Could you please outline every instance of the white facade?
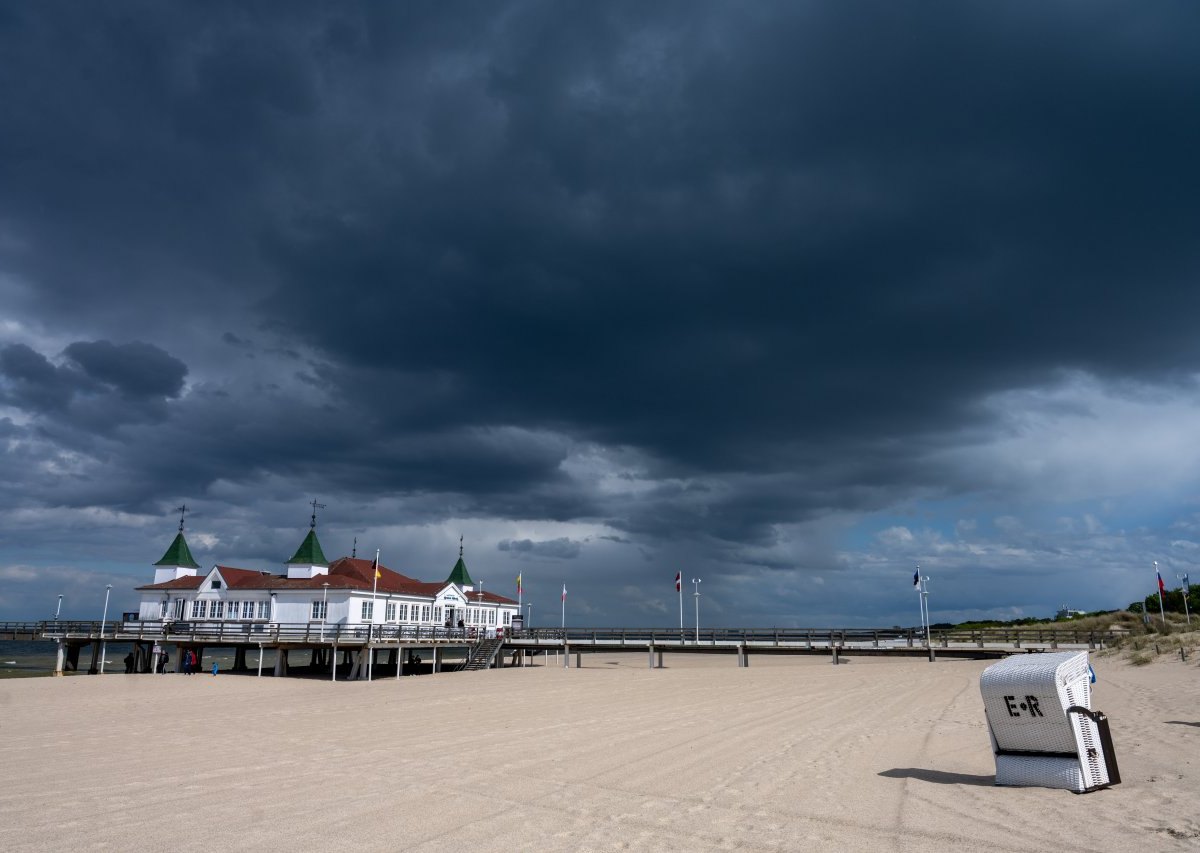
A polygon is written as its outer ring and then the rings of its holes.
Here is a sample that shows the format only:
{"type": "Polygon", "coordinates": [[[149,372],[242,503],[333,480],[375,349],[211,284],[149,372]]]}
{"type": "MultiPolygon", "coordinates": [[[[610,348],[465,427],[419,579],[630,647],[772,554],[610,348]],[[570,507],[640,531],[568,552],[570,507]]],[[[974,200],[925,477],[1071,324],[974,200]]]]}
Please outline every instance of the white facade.
{"type": "MultiPolygon", "coordinates": [[[[315,624],[357,626],[371,624],[442,627],[462,627],[490,635],[509,627],[518,607],[517,602],[497,601],[449,582],[433,595],[425,595],[338,588],[343,583],[337,575],[331,576],[330,587],[270,588],[285,577],[292,580],[292,568],[302,569],[298,576],[309,579],[328,574],[329,567],[289,567],[287,577],[229,569],[227,579],[218,565],[209,570],[194,588],[143,589],[138,618],[148,621],[161,620],[218,623],[315,624]],[[246,579],[248,574],[261,575],[261,588],[257,578],[246,579]]],[[[157,568],[155,584],[197,577],[197,571],[184,568],[157,568]]]]}

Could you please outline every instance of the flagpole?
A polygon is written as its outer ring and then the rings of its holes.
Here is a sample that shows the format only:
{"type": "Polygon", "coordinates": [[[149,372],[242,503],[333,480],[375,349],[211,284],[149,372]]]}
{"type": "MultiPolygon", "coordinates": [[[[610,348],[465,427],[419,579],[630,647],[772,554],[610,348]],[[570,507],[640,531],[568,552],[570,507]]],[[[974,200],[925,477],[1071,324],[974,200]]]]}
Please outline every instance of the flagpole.
{"type": "Polygon", "coordinates": [[[373,628],[378,579],[380,574],[379,567],[380,549],[377,549],[376,556],[373,568],[373,586],[372,593],[371,614],[368,629],[368,642],[367,646],[368,656],[368,664],[367,669],[368,677],[368,681],[371,681],[373,676],[373,665],[374,655],[371,640],[373,632],[373,628]]]}
{"type": "Polygon", "coordinates": [[[371,622],[374,623],[374,608],[377,590],[377,584],[380,572],[379,571],[379,567],[380,549],[377,549],[373,574],[372,606],[371,609],[371,622]]]}
{"type": "Polygon", "coordinates": [[[682,576],[681,572],[677,572],[676,585],[679,602],[680,623],[681,637],[684,631],[684,615],[683,608],[682,585],[682,576]]]}
{"type": "Polygon", "coordinates": [[[1154,560],[1154,565],[1155,569],[1157,588],[1160,606],[1160,617],[1164,627],[1165,625],[1164,592],[1164,586],[1158,568],[1158,562],[1154,560]]]}
{"type": "Polygon", "coordinates": [[[565,603],[567,592],[564,582],[563,586],[561,599],[562,603],[562,620],[561,627],[565,633],[565,603]]]}

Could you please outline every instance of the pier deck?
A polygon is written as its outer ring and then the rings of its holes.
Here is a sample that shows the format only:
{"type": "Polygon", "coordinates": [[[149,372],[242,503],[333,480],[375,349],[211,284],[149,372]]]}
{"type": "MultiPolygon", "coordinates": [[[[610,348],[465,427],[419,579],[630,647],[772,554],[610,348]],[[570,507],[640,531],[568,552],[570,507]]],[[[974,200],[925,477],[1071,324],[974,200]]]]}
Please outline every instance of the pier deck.
{"type": "MultiPolygon", "coordinates": [[[[582,654],[610,651],[648,652],[648,666],[661,668],[663,654],[736,654],[737,666],[748,666],[751,655],[829,655],[835,662],[846,656],[943,657],[985,658],[1037,651],[1104,648],[1118,638],[1113,633],[1037,627],[965,631],[933,630],[927,638],[917,629],[713,629],[529,628],[501,635],[488,645],[488,665],[496,665],[510,655],[514,663],[553,652],[569,667],[572,652],[578,667],[582,654]]],[[[101,643],[129,642],[145,653],[148,670],[150,649],[173,645],[178,649],[233,648],[243,662],[248,649],[282,652],[309,650],[326,665],[341,653],[346,660],[366,658],[374,662],[379,652],[388,652],[390,661],[425,650],[432,650],[433,672],[447,650],[471,659],[495,633],[439,626],[386,624],[356,625],[301,623],[119,620],[102,623],[94,621],[0,622],[0,639],[57,641],[60,651],[57,670],[77,668],[80,649],[92,645],[93,672],[101,643]]]]}

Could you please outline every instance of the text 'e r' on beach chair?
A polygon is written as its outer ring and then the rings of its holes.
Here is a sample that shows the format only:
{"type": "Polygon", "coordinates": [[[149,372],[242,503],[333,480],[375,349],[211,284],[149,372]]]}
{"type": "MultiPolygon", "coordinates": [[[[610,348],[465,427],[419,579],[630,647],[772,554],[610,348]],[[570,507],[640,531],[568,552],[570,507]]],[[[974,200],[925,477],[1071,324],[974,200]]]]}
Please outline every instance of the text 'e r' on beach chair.
{"type": "Polygon", "coordinates": [[[1120,783],[1107,716],[1090,708],[1090,671],[1087,651],[1015,655],[990,666],[981,674],[980,685],[996,763],[996,785],[1035,786],[1065,789],[1081,794],[1120,783]]]}

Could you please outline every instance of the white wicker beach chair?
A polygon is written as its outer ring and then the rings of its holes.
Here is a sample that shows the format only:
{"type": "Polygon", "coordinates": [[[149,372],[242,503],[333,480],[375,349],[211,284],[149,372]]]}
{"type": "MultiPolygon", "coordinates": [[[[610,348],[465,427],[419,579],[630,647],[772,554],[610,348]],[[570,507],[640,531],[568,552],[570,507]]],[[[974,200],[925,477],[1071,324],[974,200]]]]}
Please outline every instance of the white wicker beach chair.
{"type": "Polygon", "coordinates": [[[1090,675],[1087,651],[1073,652],[1015,655],[988,667],[981,676],[980,685],[995,757],[997,785],[1061,788],[1081,794],[1120,783],[1107,717],[1090,708],[1090,675]]]}

